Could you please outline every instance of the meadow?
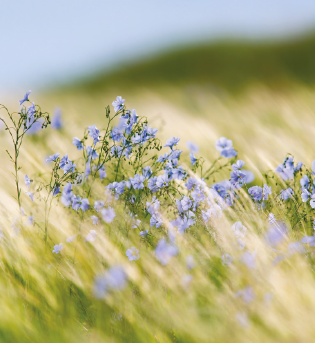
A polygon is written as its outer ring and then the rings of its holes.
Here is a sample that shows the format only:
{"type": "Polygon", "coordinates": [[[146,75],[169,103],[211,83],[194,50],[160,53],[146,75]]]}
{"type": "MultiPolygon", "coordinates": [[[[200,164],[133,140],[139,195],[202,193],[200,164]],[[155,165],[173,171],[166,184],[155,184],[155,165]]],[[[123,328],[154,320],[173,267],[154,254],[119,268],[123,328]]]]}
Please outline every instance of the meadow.
{"type": "Polygon", "coordinates": [[[1,135],[0,224],[1,282],[0,342],[312,342],[315,332],[312,320],[315,310],[314,249],[314,153],[313,149],[315,100],[312,86],[296,79],[288,88],[276,89],[265,83],[257,83],[236,94],[189,79],[185,84],[167,83],[149,88],[138,82],[135,87],[114,85],[108,88],[75,87],[39,94],[30,93],[22,104],[18,102],[22,96],[1,108],[0,115],[5,121],[1,135]]]}

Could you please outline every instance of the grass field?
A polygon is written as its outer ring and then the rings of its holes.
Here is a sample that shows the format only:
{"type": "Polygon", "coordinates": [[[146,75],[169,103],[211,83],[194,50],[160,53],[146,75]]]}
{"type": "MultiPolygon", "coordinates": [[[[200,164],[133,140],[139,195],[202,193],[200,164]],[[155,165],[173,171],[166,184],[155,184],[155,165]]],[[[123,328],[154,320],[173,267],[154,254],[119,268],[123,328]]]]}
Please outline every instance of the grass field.
{"type": "MultiPolygon", "coordinates": [[[[194,67],[183,80],[152,75],[157,84],[150,84],[144,76],[157,66],[157,61],[146,63],[140,73],[138,67],[105,78],[100,86],[100,78],[89,83],[31,95],[30,99],[52,114],[57,105],[62,109],[63,128],[59,130],[47,129],[25,138],[19,158],[22,168],[19,172],[23,209],[27,215],[21,217],[15,195],[13,168],[4,149],[13,150],[8,132],[1,132],[1,144],[0,215],[1,238],[0,285],[1,291],[0,342],[266,342],[313,342],[315,335],[313,320],[315,309],[315,291],[313,247],[308,245],[289,246],[303,237],[313,235],[313,209],[301,200],[300,175],[296,174],[294,180],[265,179],[263,174],[276,168],[290,152],[296,162],[303,161],[308,169],[302,171],[312,180],[310,169],[315,156],[313,141],[315,133],[315,91],[312,87],[313,78],[295,76],[284,88],[285,77],[270,84],[254,72],[241,80],[232,74],[222,78],[219,68],[211,86],[194,67]],[[148,214],[143,207],[146,201],[152,201],[152,195],[134,190],[135,206],[123,198],[112,201],[103,188],[118,177],[117,181],[135,175],[136,165],[120,167],[112,160],[106,164],[107,177],[103,180],[88,181],[75,189],[81,196],[89,199],[91,208],[87,211],[75,211],[63,205],[60,195],[54,198],[49,217],[48,238],[45,244],[45,196],[45,189],[35,192],[41,181],[48,183],[51,167],[44,159],[55,153],[66,154],[84,171],[85,161],[72,142],[73,137],[83,138],[84,128],[95,124],[97,128],[107,127],[106,108],[118,95],[124,96],[127,108],[136,109],[138,116],[146,116],[151,127],[159,129],[157,136],[163,144],[172,136],[181,138],[177,148],[183,150],[180,164],[198,179],[201,171],[191,171],[187,141],[194,141],[201,148],[196,157],[204,156],[206,169],[219,155],[214,143],[222,136],[231,139],[240,159],[245,162],[245,169],[252,171],[256,177],[254,182],[238,191],[238,201],[232,206],[225,207],[212,214],[208,223],[204,223],[201,214],[196,209],[196,223],[180,235],[170,224],[176,210],[173,203],[161,196],[160,216],[164,219],[161,227],[150,226],[148,214]],[[272,187],[273,194],[262,211],[248,194],[248,187],[267,183],[272,187]],[[267,217],[272,211],[280,226],[285,223],[287,232],[277,245],[271,246],[266,243],[266,234],[270,228],[267,217]],[[96,296],[100,281],[117,265],[124,269],[125,283],[109,286],[104,294],[96,296]],[[179,251],[164,265],[157,257],[156,247],[163,237],[179,251]],[[116,216],[109,224],[92,208],[96,199],[114,208],[116,216]],[[295,190],[295,197],[286,201],[279,200],[279,190],[289,186],[295,190]],[[25,193],[24,174],[33,179],[34,203],[25,193]],[[243,236],[237,236],[231,225],[240,220],[248,230],[243,236]],[[128,259],[125,252],[132,247],[139,249],[140,258],[134,262],[128,259]],[[59,242],[65,247],[57,255],[51,252],[59,242]],[[129,212],[137,214],[142,223],[134,226],[134,221],[129,212]],[[224,263],[223,253],[233,257],[232,264],[224,263]],[[91,214],[100,217],[98,226],[92,225],[91,214]],[[138,232],[149,229],[149,235],[144,238],[138,232]],[[95,229],[96,240],[86,239],[95,229]],[[237,239],[241,237],[245,246],[242,250],[237,239]],[[33,215],[33,225],[28,224],[28,215],[33,215]],[[194,266],[187,262],[189,256],[193,256],[194,266]],[[236,81],[233,87],[228,84],[230,78],[236,81]],[[70,243],[65,240],[75,235],[75,239],[70,243]],[[138,81],[132,88],[133,78],[138,81]]],[[[207,182],[208,187],[230,177],[231,166],[220,169],[225,160],[218,162],[217,171],[207,182]]],[[[273,50],[255,47],[261,57],[260,50],[272,52],[271,56],[288,56],[289,46],[312,46],[312,39],[273,50]]],[[[11,112],[19,110],[17,101],[6,105],[11,112]]],[[[174,180],[175,187],[182,192],[183,182],[174,180]]],[[[287,64],[273,58],[285,68],[284,74],[289,75],[287,64]]],[[[248,55],[248,46],[236,48],[248,55]]],[[[203,70],[211,71],[210,67],[203,61],[203,70]]],[[[312,75],[299,70],[295,75],[312,75]]],[[[177,60],[175,52],[167,61],[177,60]]],[[[191,50],[185,55],[196,55],[196,50],[191,50]]],[[[222,46],[217,54],[225,54],[222,46]]],[[[208,196],[209,188],[203,192],[208,196]]]]}

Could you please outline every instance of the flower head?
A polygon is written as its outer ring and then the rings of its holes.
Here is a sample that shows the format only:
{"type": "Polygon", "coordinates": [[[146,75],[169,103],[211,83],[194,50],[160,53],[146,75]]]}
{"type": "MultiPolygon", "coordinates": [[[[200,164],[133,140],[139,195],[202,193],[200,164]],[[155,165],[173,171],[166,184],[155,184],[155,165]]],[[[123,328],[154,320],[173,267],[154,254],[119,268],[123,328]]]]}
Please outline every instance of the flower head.
{"type": "Polygon", "coordinates": [[[25,185],[28,187],[26,188],[30,188],[30,184],[32,181],[33,180],[29,179],[28,175],[25,175],[25,179],[24,177],[25,181],[25,185]]]}
{"type": "Polygon", "coordinates": [[[56,154],[49,156],[46,160],[46,162],[52,162],[56,160],[60,155],[61,154],[57,153],[56,154]]]}
{"type": "Polygon", "coordinates": [[[244,166],[245,162],[241,160],[239,160],[234,164],[232,164],[232,169],[235,170],[239,170],[244,166]]]}
{"type": "Polygon", "coordinates": [[[55,249],[51,252],[58,254],[59,254],[60,251],[63,250],[63,245],[61,242],[59,245],[55,245],[54,248],[55,249]]]}
{"type": "Polygon", "coordinates": [[[192,152],[189,154],[191,162],[191,166],[195,165],[195,164],[197,160],[192,152]]]}
{"type": "Polygon", "coordinates": [[[22,105],[25,101],[29,101],[29,96],[32,91],[30,89],[29,92],[28,90],[20,101],[19,99],[19,104],[22,105]]]}
{"type": "Polygon", "coordinates": [[[112,222],[114,218],[116,215],[114,210],[110,207],[106,208],[108,209],[102,209],[101,212],[103,219],[106,223],[108,223],[112,222]]]}
{"type": "Polygon", "coordinates": [[[140,258],[139,251],[139,250],[134,247],[132,247],[126,251],[126,256],[128,257],[129,261],[135,261],[139,259],[140,258]]]}
{"type": "Polygon", "coordinates": [[[258,201],[262,200],[263,195],[262,192],[262,188],[258,186],[254,186],[250,188],[249,188],[248,192],[252,197],[254,201],[258,201]]]}
{"type": "Polygon", "coordinates": [[[33,202],[34,200],[34,194],[31,192],[25,192],[30,198],[33,202]]]}
{"type": "Polygon", "coordinates": [[[88,128],[90,137],[94,140],[94,146],[98,141],[99,143],[99,131],[94,124],[93,126],[89,126],[88,128]]]}
{"type": "Polygon", "coordinates": [[[117,96],[115,101],[112,102],[112,104],[114,107],[115,112],[119,112],[117,111],[122,110],[124,105],[125,99],[121,99],[123,98],[121,96],[117,96]]]}
{"type": "Polygon", "coordinates": [[[133,177],[135,178],[130,178],[131,183],[134,189],[142,189],[144,188],[144,184],[143,183],[145,180],[145,176],[137,174],[133,177]]]}
{"type": "Polygon", "coordinates": [[[179,137],[175,138],[177,137],[173,137],[169,139],[168,139],[165,145],[163,146],[166,147],[170,147],[172,150],[173,146],[177,145],[180,139],[179,137]]]}
{"type": "Polygon", "coordinates": [[[72,144],[76,146],[78,150],[82,150],[84,148],[83,145],[82,141],[81,141],[76,137],[74,137],[73,140],[72,144]]]}

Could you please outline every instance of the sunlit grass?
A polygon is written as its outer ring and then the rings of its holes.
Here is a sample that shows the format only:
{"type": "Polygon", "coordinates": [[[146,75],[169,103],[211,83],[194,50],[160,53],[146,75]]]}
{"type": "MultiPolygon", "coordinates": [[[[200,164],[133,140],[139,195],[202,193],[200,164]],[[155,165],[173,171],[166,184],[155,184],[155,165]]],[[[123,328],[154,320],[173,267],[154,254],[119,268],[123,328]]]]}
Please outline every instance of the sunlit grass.
{"type": "MultiPolygon", "coordinates": [[[[168,226],[150,229],[148,221],[142,220],[140,228],[134,228],[122,202],[112,200],[117,215],[111,224],[102,223],[95,227],[87,216],[82,220],[58,201],[54,202],[50,216],[48,245],[43,239],[44,203],[37,194],[33,204],[23,192],[23,207],[26,213],[32,213],[36,224],[28,225],[24,216],[18,234],[10,227],[19,213],[14,197],[14,183],[5,149],[10,147],[8,136],[2,133],[1,142],[0,225],[4,235],[0,243],[1,265],[0,294],[1,302],[0,340],[4,342],[235,342],[312,342],[315,335],[313,320],[315,309],[315,286],[311,251],[307,256],[297,254],[277,264],[272,264],[277,254],[265,243],[264,233],[268,228],[267,209],[264,213],[256,211],[246,191],[240,194],[243,205],[226,211],[221,218],[213,218],[206,228],[200,222],[183,235],[176,234],[176,243],[180,252],[164,267],[156,258],[154,249],[159,239],[167,235],[168,226]],[[109,292],[103,299],[96,299],[93,292],[95,277],[116,265],[121,265],[127,273],[129,283],[123,291],[109,292]],[[239,219],[247,228],[246,249],[256,254],[255,268],[250,269],[240,260],[244,251],[239,251],[231,227],[239,219]],[[254,300],[248,304],[235,294],[250,285],[254,292],[254,300]],[[124,254],[132,245],[140,250],[140,260],[131,263],[124,254]],[[234,259],[230,266],[225,266],[220,259],[223,253],[230,253],[234,259]],[[85,242],[84,238],[93,228],[98,233],[95,242],[85,242]],[[194,259],[196,266],[191,271],[187,269],[186,258],[191,255],[194,259]],[[59,255],[52,254],[53,246],[62,242],[65,246],[59,255]],[[149,229],[152,233],[147,239],[142,239],[138,232],[149,229]],[[66,238],[76,234],[82,234],[72,243],[66,243],[66,238]],[[193,276],[190,284],[185,277],[189,274],[193,276]]],[[[215,141],[223,135],[232,140],[240,158],[246,162],[246,168],[255,174],[257,184],[261,185],[263,179],[261,174],[276,167],[288,153],[310,166],[315,156],[313,149],[315,100],[313,90],[299,87],[281,94],[262,89],[255,89],[238,98],[214,94],[203,88],[188,89],[184,92],[168,87],[157,93],[146,90],[136,94],[123,94],[131,108],[136,108],[138,114],[148,116],[150,125],[160,129],[159,137],[163,143],[172,136],[181,137],[179,148],[184,150],[182,163],[189,164],[188,151],[184,143],[191,139],[201,147],[198,156],[204,156],[208,165],[216,159],[215,141]]],[[[43,109],[52,112],[56,105],[62,108],[65,127],[60,131],[47,130],[36,137],[28,137],[21,153],[21,180],[26,173],[32,178],[42,172],[44,179],[49,168],[44,162],[46,156],[58,152],[62,155],[68,153],[72,160],[80,157],[79,153],[71,143],[73,136],[82,136],[83,127],[94,124],[104,128],[106,121],[104,108],[117,94],[92,97],[81,93],[44,95],[39,100],[43,109]]],[[[286,251],[289,242],[298,240],[312,229],[299,225],[299,231],[291,231],[291,218],[286,216],[285,206],[274,201],[274,214],[288,225],[289,236],[277,249],[286,251]]],[[[104,194],[105,182],[93,184],[93,199],[108,200],[104,194]]],[[[208,181],[216,182],[229,177],[229,173],[225,172],[208,181]]],[[[18,109],[17,103],[8,107],[18,109]]]]}

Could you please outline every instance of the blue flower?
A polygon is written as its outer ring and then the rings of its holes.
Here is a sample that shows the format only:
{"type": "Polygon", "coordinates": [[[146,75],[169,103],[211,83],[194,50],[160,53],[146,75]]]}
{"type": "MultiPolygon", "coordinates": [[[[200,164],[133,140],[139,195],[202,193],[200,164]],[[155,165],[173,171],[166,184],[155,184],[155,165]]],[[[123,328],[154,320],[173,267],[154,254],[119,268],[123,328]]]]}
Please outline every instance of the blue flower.
{"type": "Polygon", "coordinates": [[[181,213],[182,211],[186,211],[190,209],[192,205],[192,201],[189,197],[185,196],[184,196],[182,200],[178,202],[177,203],[179,212],[181,213]]]}
{"type": "Polygon", "coordinates": [[[307,201],[311,195],[311,193],[305,188],[302,189],[301,197],[303,202],[307,202],[307,201]]]}
{"type": "Polygon", "coordinates": [[[181,180],[186,176],[186,172],[184,171],[183,167],[179,166],[178,168],[173,168],[172,171],[172,178],[174,179],[181,180]]]}
{"type": "Polygon", "coordinates": [[[139,259],[140,258],[139,251],[139,250],[134,247],[129,248],[131,249],[127,249],[126,254],[127,258],[128,256],[129,261],[135,261],[139,259]]]}
{"type": "Polygon", "coordinates": [[[28,187],[26,188],[30,188],[30,184],[32,181],[33,180],[29,179],[28,175],[25,175],[25,179],[24,177],[25,181],[25,185],[28,187]]]}
{"type": "Polygon", "coordinates": [[[30,198],[33,202],[34,200],[34,194],[31,192],[25,192],[30,198]]]}
{"type": "Polygon", "coordinates": [[[163,154],[165,155],[160,155],[157,160],[157,162],[163,163],[168,160],[169,154],[167,153],[163,154]]]}
{"type": "Polygon", "coordinates": [[[310,204],[311,207],[314,208],[315,208],[315,195],[314,193],[311,197],[310,204]]]}
{"type": "Polygon", "coordinates": [[[114,218],[116,215],[114,211],[111,207],[108,207],[108,209],[102,209],[101,212],[103,219],[106,223],[108,223],[112,222],[114,218]]]}
{"type": "Polygon", "coordinates": [[[94,146],[98,141],[99,143],[99,131],[94,124],[93,126],[89,126],[88,128],[90,137],[94,140],[94,146]]]}
{"type": "Polygon", "coordinates": [[[54,129],[58,130],[62,128],[63,126],[63,124],[61,118],[61,111],[58,107],[54,112],[54,116],[52,118],[51,123],[51,127],[54,129]]]}
{"type": "Polygon", "coordinates": [[[154,226],[157,228],[159,228],[163,223],[163,222],[159,215],[157,214],[159,213],[153,213],[150,219],[150,225],[151,227],[154,226]]]}
{"type": "Polygon", "coordinates": [[[19,99],[19,104],[22,105],[25,101],[29,101],[29,99],[28,99],[31,92],[31,90],[30,90],[28,91],[27,91],[23,98],[20,100],[19,99]]]}
{"type": "Polygon", "coordinates": [[[235,170],[239,170],[244,166],[245,162],[241,160],[239,160],[234,164],[232,164],[232,169],[235,170]]]}
{"type": "Polygon", "coordinates": [[[240,171],[243,171],[241,172],[245,174],[244,182],[247,184],[252,182],[255,178],[254,174],[251,171],[245,170],[244,169],[240,171]]]}
{"type": "Polygon", "coordinates": [[[67,153],[65,156],[61,158],[59,165],[60,168],[63,169],[69,161],[67,153]]]}
{"type": "Polygon", "coordinates": [[[308,188],[309,186],[309,179],[307,175],[303,175],[303,176],[300,180],[300,184],[302,188],[308,188]]]}
{"type": "Polygon", "coordinates": [[[143,133],[144,140],[146,141],[152,138],[155,138],[156,136],[157,131],[158,133],[158,129],[154,129],[149,127],[145,127],[143,133]]]}
{"type": "Polygon", "coordinates": [[[187,181],[187,183],[185,185],[187,189],[187,190],[191,190],[193,188],[197,185],[197,180],[194,178],[190,177],[187,181]]]}
{"type": "Polygon", "coordinates": [[[124,136],[123,137],[123,132],[119,129],[118,128],[114,128],[111,132],[111,136],[113,141],[115,141],[120,142],[121,140],[124,136]]]}
{"type": "Polygon", "coordinates": [[[60,155],[61,154],[57,153],[56,154],[49,156],[50,157],[45,160],[48,162],[52,162],[56,160],[60,155]]]}
{"type": "Polygon", "coordinates": [[[144,230],[146,231],[141,231],[140,234],[141,237],[147,237],[148,231],[149,230],[144,230]]]}
{"type": "Polygon", "coordinates": [[[178,249],[174,246],[167,243],[165,239],[161,239],[158,243],[155,252],[156,256],[162,265],[164,265],[168,264],[168,263],[172,257],[177,255],[178,253],[178,249]]]}
{"type": "Polygon", "coordinates": [[[215,145],[217,150],[220,151],[220,155],[223,157],[228,158],[236,157],[237,153],[232,146],[233,145],[232,141],[224,137],[221,137],[220,139],[216,141],[215,145]]]}
{"type": "Polygon", "coordinates": [[[28,107],[28,118],[33,118],[34,115],[36,111],[35,107],[35,103],[33,101],[30,107],[28,107]]]}
{"type": "Polygon", "coordinates": [[[302,169],[303,163],[302,162],[298,162],[296,167],[294,168],[294,172],[300,171],[302,169]]]}
{"type": "Polygon", "coordinates": [[[196,188],[191,194],[192,197],[195,202],[205,201],[203,200],[205,200],[205,196],[203,192],[200,189],[196,188]]]}
{"type": "Polygon", "coordinates": [[[281,164],[276,168],[276,172],[279,173],[283,180],[285,181],[289,179],[293,179],[294,171],[294,170],[295,169],[291,168],[291,164],[289,161],[288,164],[287,163],[285,167],[283,164],[281,164]]]}
{"type": "Polygon", "coordinates": [[[76,146],[78,150],[82,150],[84,147],[83,148],[83,143],[76,137],[74,137],[73,140],[72,144],[76,146]]]}
{"type": "Polygon", "coordinates": [[[117,96],[115,101],[112,102],[112,104],[114,108],[115,112],[117,112],[123,109],[125,100],[124,98],[123,100],[121,96],[117,96]]]}
{"type": "Polygon", "coordinates": [[[175,138],[176,137],[171,137],[173,138],[168,139],[165,145],[163,146],[166,147],[170,147],[172,149],[173,146],[177,145],[180,139],[179,137],[175,138]]]}
{"type": "Polygon", "coordinates": [[[197,160],[192,152],[189,154],[191,162],[191,166],[193,166],[196,162],[197,160]]]}
{"type": "Polygon", "coordinates": [[[222,151],[226,149],[232,148],[233,142],[232,144],[232,140],[228,140],[227,138],[223,137],[222,137],[216,141],[215,144],[217,150],[221,152],[222,151]]]}
{"type": "Polygon", "coordinates": [[[167,174],[166,173],[157,177],[156,186],[159,188],[161,188],[165,186],[168,186],[169,179],[167,174]]]}
{"type": "Polygon", "coordinates": [[[291,198],[293,194],[294,196],[294,191],[290,188],[282,190],[280,192],[280,199],[285,200],[287,200],[290,196],[291,198]]]}
{"type": "Polygon", "coordinates": [[[263,200],[268,200],[268,196],[272,193],[271,188],[271,186],[269,186],[266,184],[264,184],[263,190],[263,194],[264,196],[263,200]]]}
{"type": "Polygon", "coordinates": [[[215,184],[213,187],[214,190],[218,193],[220,197],[225,198],[227,194],[227,192],[226,188],[222,185],[218,183],[219,184],[215,184]]]}
{"type": "Polygon", "coordinates": [[[149,179],[148,183],[148,187],[153,194],[155,192],[158,191],[157,181],[157,177],[153,177],[149,179]]]}
{"type": "Polygon", "coordinates": [[[231,158],[237,156],[237,152],[233,149],[235,148],[229,148],[222,150],[220,153],[221,156],[227,158],[231,158]]]}
{"type": "Polygon", "coordinates": [[[137,119],[138,117],[136,113],[136,111],[134,108],[131,112],[130,117],[130,123],[135,124],[137,123],[137,119]]]}
{"type": "Polygon", "coordinates": [[[144,138],[143,135],[135,134],[131,139],[132,143],[135,144],[140,144],[144,142],[144,138]]]}
{"type": "Polygon", "coordinates": [[[55,245],[54,248],[55,249],[51,252],[58,254],[59,254],[60,251],[63,250],[63,245],[61,242],[59,245],[55,245]]]}
{"type": "Polygon", "coordinates": [[[51,191],[52,196],[55,196],[59,194],[60,192],[60,188],[61,187],[57,186],[53,188],[52,193],[51,191]]]}
{"type": "Polygon", "coordinates": [[[199,149],[198,145],[191,141],[187,141],[186,144],[186,145],[191,152],[193,153],[197,153],[199,150],[199,149]]]}
{"type": "Polygon", "coordinates": [[[101,180],[106,177],[107,173],[106,175],[105,168],[105,166],[103,165],[99,170],[99,175],[101,180]]]}
{"type": "Polygon", "coordinates": [[[84,212],[89,209],[89,201],[86,197],[85,199],[82,199],[80,207],[80,209],[84,212]]]}
{"type": "Polygon", "coordinates": [[[64,206],[69,207],[71,205],[72,201],[72,195],[73,197],[72,189],[72,185],[69,181],[64,187],[61,198],[61,202],[62,202],[64,206]]]}
{"type": "Polygon", "coordinates": [[[131,183],[134,189],[143,189],[144,187],[144,186],[143,182],[145,181],[145,177],[142,175],[137,174],[133,177],[135,178],[130,178],[131,183]]]}
{"type": "Polygon", "coordinates": [[[65,156],[61,158],[59,165],[59,167],[63,170],[65,174],[69,172],[74,172],[76,166],[72,161],[68,159],[68,155],[66,154],[65,156]]]}
{"type": "Polygon", "coordinates": [[[239,170],[233,170],[230,175],[231,177],[231,182],[233,186],[237,189],[243,186],[245,182],[246,175],[243,171],[239,170]]]}
{"type": "Polygon", "coordinates": [[[78,211],[80,209],[81,203],[81,197],[79,195],[75,196],[77,195],[72,195],[71,201],[72,203],[72,209],[76,211],[78,211]]]}
{"type": "Polygon", "coordinates": [[[248,192],[252,197],[254,201],[258,201],[262,200],[263,195],[262,192],[262,188],[258,186],[254,186],[250,188],[249,188],[248,192]]]}
{"type": "Polygon", "coordinates": [[[181,156],[179,155],[184,151],[180,150],[171,150],[171,151],[168,157],[168,160],[172,160],[177,159],[181,156]]]}
{"type": "Polygon", "coordinates": [[[93,160],[99,157],[99,156],[96,151],[96,150],[91,147],[92,146],[87,146],[87,156],[92,158],[93,160]]]}

